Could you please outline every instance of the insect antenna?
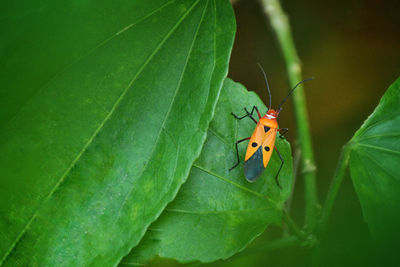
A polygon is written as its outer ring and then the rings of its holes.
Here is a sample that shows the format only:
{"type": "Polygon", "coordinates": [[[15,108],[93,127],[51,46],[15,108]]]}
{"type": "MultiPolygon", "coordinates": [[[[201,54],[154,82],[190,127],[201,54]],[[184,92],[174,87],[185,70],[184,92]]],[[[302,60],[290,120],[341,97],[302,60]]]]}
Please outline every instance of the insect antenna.
{"type": "Polygon", "coordinates": [[[270,111],[271,107],[271,94],[267,78],[266,74],[263,68],[260,63],[257,63],[258,66],[262,72],[265,80],[269,96],[269,106],[268,108],[270,111]]]}
{"type": "Polygon", "coordinates": [[[310,77],[312,78],[308,78],[299,82],[295,85],[293,89],[291,89],[287,96],[282,100],[277,109],[278,113],[282,108],[282,106],[290,95],[291,95],[298,85],[299,85],[307,81],[309,81],[315,79],[314,77],[310,77]]]}

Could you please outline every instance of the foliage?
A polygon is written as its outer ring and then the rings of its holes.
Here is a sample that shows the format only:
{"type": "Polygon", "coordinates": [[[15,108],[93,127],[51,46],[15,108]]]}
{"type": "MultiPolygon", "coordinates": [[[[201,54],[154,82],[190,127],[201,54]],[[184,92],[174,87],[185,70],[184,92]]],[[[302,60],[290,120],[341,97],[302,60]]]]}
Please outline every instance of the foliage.
{"type": "Polygon", "coordinates": [[[364,216],[370,227],[372,233],[378,240],[392,240],[395,236],[399,237],[397,228],[400,223],[400,215],[396,211],[400,210],[400,169],[398,165],[400,162],[400,78],[398,78],[389,88],[381,100],[378,106],[375,110],[356,133],[349,144],[350,155],[349,156],[349,167],[354,185],[362,206],[364,216]]]}
{"type": "MultiPolygon", "coordinates": [[[[229,1],[205,0],[178,0],[91,2],[56,2],[47,0],[40,2],[12,3],[1,10],[2,26],[0,77],[2,81],[0,123],[0,266],[77,266],[86,265],[107,266],[121,263],[136,264],[149,261],[156,255],[184,262],[200,261],[207,262],[228,258],[242,250],[271,224],[279,226],[288,236],[265,247],[282,248],[285,244],[306,245],[314,250],[322,236],[348,165],[367,222],[374,237],[380,240],[396,240],[397,226],[400,222],[399,210],[400,114],[400,78],[390,87],[373,113],[344,148],[321,214],[317,213],[315,174],[304,96],[301,90],[296,91],[294,98],[296,117],[299,123],[299,140],[303,155],[306,225],[299,228],[286,212],[285,204],[292,192],[294,180],[290,144],[278,137],[276,144],[286,162],[279,177],[282,190],[277,186],[274,178],[280,162],[275,153],[261,178],[251,185],[244,179],[242,165],[231,171],[227,171],[236,161],[234,142],[251,134],[255,124],[250,120],[236,121],[229,113],[243,114],[243,108],[257,105],[263,112],[266,108],[257,96],[226,77],[235,30],[234,16],[229,1]]],[[[286,58],[291,83],[299,80],[301,71],[286,17],[277,1],[264,1],[286,58]]],[[[239,151],[242,159],[247,146],[242,144],[239,151]]]]}

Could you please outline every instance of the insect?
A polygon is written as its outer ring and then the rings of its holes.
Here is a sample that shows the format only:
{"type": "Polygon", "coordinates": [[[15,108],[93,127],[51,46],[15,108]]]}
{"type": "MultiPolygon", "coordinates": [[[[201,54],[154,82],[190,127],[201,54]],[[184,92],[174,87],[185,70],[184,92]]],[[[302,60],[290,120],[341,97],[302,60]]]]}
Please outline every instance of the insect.
{"type": "Polygon", "coordinates": [[[250,113],[245,107],[244,109],[247,115],[240,117],[231,112],[232,115],[238,120],[248,117],[256,123],[256,127],[251,137],[249,137],[236,141],[235,146],[236,147],[237,163],[231,168],[229,170],[233,169],[239,165],[240,161],[238,149],[238,144],[250,139],[246,152],[244,164],[244,171],[246,179],[250,182],[255,182],[267,166],[274,149],[276,151],[281,161],[281,164],[275,178],[278,185],[281,188],[278,177],[284,163],[283,157],[275,146],[275,142],[277,133],[280,132],[280,138],[283,138],[283,135],[289,130],[286,128],[279,128],[277,118],[282,110],[282,106],[290,95],[291,95],[298,85],[306,81],[314,79],[315,78],[309,78],[299,82],[294,87],[281,102],[276,110],[271,109],[271,95],[267,79],[265,72],[260,64],[258,65],[263,74],[268,92],[269,96],[269,107],[265,115],[262,117],[256,105],[254,105],[250,113]],[[256,111],[258,116],[258,122],[253,116],[254,111],[256,111]]]}

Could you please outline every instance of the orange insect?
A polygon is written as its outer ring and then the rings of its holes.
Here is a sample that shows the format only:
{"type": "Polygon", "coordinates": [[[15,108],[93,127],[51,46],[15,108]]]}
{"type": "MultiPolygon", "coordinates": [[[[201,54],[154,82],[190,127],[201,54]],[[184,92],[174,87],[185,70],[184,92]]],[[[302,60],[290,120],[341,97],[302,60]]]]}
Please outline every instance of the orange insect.
{"type": "Polygon", "coordinates": [[[246,152],[244,164],[244,171],[246,179],[250,182],[255,182],[267,166],[272,154],[274,148],[282,162],[277,173],[275,179],[279,187],[281,187],[278,178],[280,172],[285,161],[275,146],[276,133],[280,132],[280,138],[283,138],[283,135],[289,130],[286,128],[279,128],[277,120],[279,114],[282,110],[282,106],[290,95],[291,95],[298,85],[313,78],[306,79],[296,84],[286,97],[283,99],[276,110],[271,109],[271,95],[266,75],[260,64],[258,64],[264,76],[269,96],[269,108],[265,115],[262,118],[257,106],[253,106],[251,113],[245,107],[246,115],[239,117],[233,113],[231,113],[236,119],[240,120],[246,117],[250,118],[257,124],[252,136],[239,140],[235,143],[237,158],[237,162],[230,170],[236,167],[240,162],[238,148],[238,144],[246,140],[250,140],[246,152]],[[253,113],[255,109],[259,118],[258,122],[252,117],[253,113]]]}

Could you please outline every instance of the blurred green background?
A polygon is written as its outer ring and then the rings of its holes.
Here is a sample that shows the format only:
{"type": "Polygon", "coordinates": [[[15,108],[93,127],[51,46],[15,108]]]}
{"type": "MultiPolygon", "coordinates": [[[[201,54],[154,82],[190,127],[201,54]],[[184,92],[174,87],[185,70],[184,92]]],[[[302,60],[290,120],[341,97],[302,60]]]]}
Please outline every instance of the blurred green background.
{"type": "MultiPolygon", "coordinates": [[[[387,88],[400,75],[400,1],[357,0],[349,1],[327,1],[307,0],[305,1],[282,1],[283,8],[289,16],[291,26],[298,53],[303,62],[303,78],[314,76],[316,79],[305,85],[317,170],[319,197],[321,204],[323,202],[335,169],[342,145],[346,143],[376,106],[387,88]]],[[[266,104],[268,99],[264,81],[256,63],[261,63],[267,73],[272,93],[273,106],[278,104],[288,91],[288,81],[283,59],[275,37],[257,1],[253,0],[233,1],[237,24],[237,32],[230,64],[229,77],[245,85],[249,90],[256,91],[266,104]]],[[[369,235],[368,228],[362,217],[361,208],[351,181],[347,175],[339,192],[330,220],[327,234],[321,242],[321,266],[382,266],[383,262],[390,262],[383,253],[378,251],[369,235]]],[[[311,266],[307,249],[293,248],[266,253],[257,252],[238,258],[211,264],[215,266],[311,266]]],[[[294,219],[302,226],[304,210],[304,193],[302,180],[297,179],[291,210],[294,219]]],[[[279,118],[280,126],[290,128],[286,138],[294,145],[296,132],[290,100],[279,118]]],[[[272,228],[251,245],[255,247],[279,234],[279,230],[272,228]]],[[[155,260],[152,265],[177,265],[175,262],[155,260]]]]}

